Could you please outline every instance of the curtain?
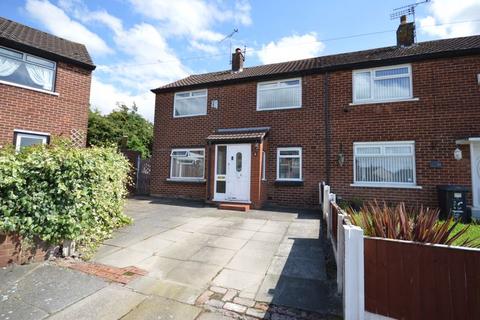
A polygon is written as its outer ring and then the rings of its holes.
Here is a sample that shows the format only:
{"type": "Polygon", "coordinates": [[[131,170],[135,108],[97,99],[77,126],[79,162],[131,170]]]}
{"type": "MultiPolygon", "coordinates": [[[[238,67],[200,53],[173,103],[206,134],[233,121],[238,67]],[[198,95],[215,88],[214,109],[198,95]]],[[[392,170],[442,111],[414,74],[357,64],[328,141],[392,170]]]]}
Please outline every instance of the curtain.
{"type": "Polygon", "coordinates": [[[53,75],[53,71],[39,66],[26,64],[25,66],[32,81],[38,85],[42,86],[43,89],[48,90],[52,90],[53,75]]]}
{"type": "Polygon", "coordinates": [[[8,76],[14,73],[17,69],[20,66],[21,62],[3,57],[0,56],[0,76],[4,76],[2,77],[8,76]]]}

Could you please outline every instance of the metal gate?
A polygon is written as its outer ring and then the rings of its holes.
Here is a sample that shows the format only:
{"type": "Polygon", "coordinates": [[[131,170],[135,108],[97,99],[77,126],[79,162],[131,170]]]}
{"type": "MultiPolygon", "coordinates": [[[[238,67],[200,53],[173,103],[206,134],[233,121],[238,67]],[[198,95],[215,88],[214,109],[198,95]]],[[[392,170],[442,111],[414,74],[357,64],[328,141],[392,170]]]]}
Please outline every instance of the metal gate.
{"type": "Polygon", "coordinates": [[[140,157],[138,164],[137,178],[136,185],[136,194],[141,195],[148,195],[150,192],[151,167],[151,163],[150,159],[141,159],[140,157]]]}

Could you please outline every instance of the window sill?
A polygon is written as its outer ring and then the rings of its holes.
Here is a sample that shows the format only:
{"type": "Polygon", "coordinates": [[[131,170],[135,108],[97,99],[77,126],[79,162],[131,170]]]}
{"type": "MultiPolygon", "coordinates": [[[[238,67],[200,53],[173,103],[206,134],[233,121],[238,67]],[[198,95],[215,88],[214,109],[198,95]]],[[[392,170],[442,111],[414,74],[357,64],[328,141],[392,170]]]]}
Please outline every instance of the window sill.
{"type": "Polygon", "coordinates": [[[41,89],[34,88],[27,86],[6,81],[0,80],[0,84],[2,84],[20,88],[29,90],[33,91],[47,94],[55,96],[59,96],[59,93],[41,89]]]}
{"type": "Polygon", "coordinates": [[[171,178],[167,178],[166,180],[167,182],[178,183],[189,183],[198,184],[202,184],[206,182],[206,179],[181,179],[171,178]]]}
{"type": "Polygon", "coordinates": [[[354,184],[350,184],[350,186],[355,187],[383,188],[402,189],[422,189],[422,187],[417,185],[407,185],[387,184],[380,184],[356,183],[352,183],[354,184]]]}
{"type": "Polygon", "coordinates": [[[304,182],[303,180],[275,180],[275,185],[282,186],[303,186],[304,182]]]}
{"type": "Polygon", "coordinates": [[[260,109],[257,107],[256,111],[262,111],[260,112],[267,111],[278,111],[285,110],[300,109],[303,107],[301,106],[296,106],[294,107],[290,107],[276,108],[264,109],[260,109]]]}
{"type": "Polygon", "coordinates": [[[205,114],[195,114],[191,115],[175,116],[174,114],[173,118],[175,119],[180,118],[187,118],[194,117],[207,116],[206,112],[205,114]]]}
{"type": "Polygon", "coordinates": [[[349,106],[363,105],[374,104],[393,103],[398,102],[409,102],[418,101],[421,99],[417,98],[409,98],[405,99],[395,99],[385,100],[371,101],[359,102],[355,102],[349,103],[349,106]]]}

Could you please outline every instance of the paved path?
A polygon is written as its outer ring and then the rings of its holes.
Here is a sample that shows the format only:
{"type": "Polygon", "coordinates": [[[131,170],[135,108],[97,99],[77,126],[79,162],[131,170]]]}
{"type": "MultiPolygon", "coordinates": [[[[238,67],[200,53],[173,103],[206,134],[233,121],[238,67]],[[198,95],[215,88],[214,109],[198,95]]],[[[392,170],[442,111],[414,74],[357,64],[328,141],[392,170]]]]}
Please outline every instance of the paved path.
{"type": "Polygon", "coordinates": [[[126,212],[134,218],[135,223],[119,231],[99,249],[93,261],[116,267],[136,266],[149,272],[147,276],[141,277],[124,286],[109,283],[94,277],[71,270],[45,265],[17,268],[7,276],[6,270],[0,270],[0,277],[7,277],[11,281],[0,282],[0,294],[8,294],[7,299],[3,303],[0,295],[0,319],[40,319],[51,315],[58,319],[192,319],[248,319],[249,315],[261,318],[282,319],[333,318],[340,310],[339,300],[333,293],[336,287],[326,278],[324,251],[320,236],[319,216],[314,212],[251,211],[246,213],[220,210],[194,203],[147,200],[129,200],[126,212]],[[17,303],[23,308],[12,308],[17,303]],[[68,294],[63,294],[64,288],[68,288],[68,294]],[[8,313],[14,309],[16,314],[8,313]]]}

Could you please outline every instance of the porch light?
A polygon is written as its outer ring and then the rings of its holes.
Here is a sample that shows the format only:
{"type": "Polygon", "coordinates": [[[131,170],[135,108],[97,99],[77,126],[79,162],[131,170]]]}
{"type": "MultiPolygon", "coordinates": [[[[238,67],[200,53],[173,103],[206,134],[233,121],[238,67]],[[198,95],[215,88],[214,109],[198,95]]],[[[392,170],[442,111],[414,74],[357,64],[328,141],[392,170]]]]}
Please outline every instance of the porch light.
{"type": "Polygon", "coordinates": [[[457,161],[462,159],[463,158],[461,149],[457,146],[454,152],[454,157],[456,161],[457,159],[457,161]]]}

